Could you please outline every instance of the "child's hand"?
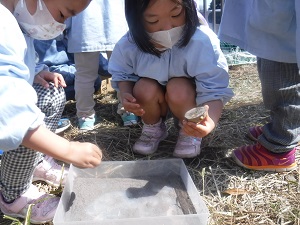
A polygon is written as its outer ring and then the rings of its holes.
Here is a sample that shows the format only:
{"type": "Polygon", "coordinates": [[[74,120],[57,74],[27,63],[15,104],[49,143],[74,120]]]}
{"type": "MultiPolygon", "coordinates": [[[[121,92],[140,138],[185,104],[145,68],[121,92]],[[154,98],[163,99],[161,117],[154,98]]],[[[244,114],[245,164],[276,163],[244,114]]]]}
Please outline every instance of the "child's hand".
{"type": "Polygon", "coordinates": [[[95,145],[91,143],[70,142],[70,149],[69,154],[66,155],[66,161],[73,164],[75,166],[82,168],[91,168],[95,167],[99,165],[102,159],[102,151],[95,145]]]}
{"type": "Polygon", "coordinates": [[[140,116],[144,115],[145,112],[137,102],[136,104],[136,99],[131,95],[133,94],[127,93],[122,93],[122,102],[123,106],[126,111],[134,113],[136,116],[140,116]]]}
{"type": "Polygon", "coordinates": [[[201,122],[197,124],[193,122],[189,122],[185,120],[182,121],[183,126],[182,128],[187,135],[196,137],[200,137],[200,138],[204,137],[210,133],[215,127],[215,122],[210,118],[209,113],[201,122]]]}
{"type": "Polygon", "coordinates": [[[49,86],[48,82],[53,82],[55,87],[57,88],[59,86],[65,87],[67,86],[64,79],[62,75],[58,73],[46,71],[42,71],[36,75],[34,79],[34,83],[37,83],[45,87],[46,88],[50,87],[49,86]]]}
{"type": "Polygon", "coordinates": [[[22,144],[27,147],[45,154],[57,159],[65,162],[70,163],[78,167],[85,168],[91,168],[95,167],[99,165],[102,159],[102,152],[95,144],[89,143],[71,142],[64,138],[57,135],[46,128],[46,127],[42,125],[32,130],[29,130],[23,139],[22,144]]]}

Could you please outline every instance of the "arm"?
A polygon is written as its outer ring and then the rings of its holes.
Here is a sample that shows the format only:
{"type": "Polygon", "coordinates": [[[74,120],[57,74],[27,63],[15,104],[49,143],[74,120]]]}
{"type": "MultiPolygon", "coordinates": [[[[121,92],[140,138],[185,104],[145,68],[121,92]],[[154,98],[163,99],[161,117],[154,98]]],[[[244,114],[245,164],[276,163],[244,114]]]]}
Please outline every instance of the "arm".
{"type": "Polygon", "coordinates": [[[136,115],[140,116],[144,114],[144,110],[140,108],[140,105],[136,103],[136,100],[133,95],[134,83],[138,81],[139,77],[134,73],[134,69],[133,62],[135,59],[137,53],[136,51],[136,47],[129,43],[126,34],[116,45],[113,51],[109,61],[108,69],[110,74],[112,74],[112,86],[115,90],[120,92],[121,101],[126,111],[132,112],[136,115]]]}
{"type": "Polygon", "coordinates": [[[28,131],[23,140],[22,144],[27,147],[38,151],[68,163],[71,163],[78,167],[89,168],[97,166],[101,162],[102,154],[100,150],[96,145],[89,143],[71,142],[53,133],[43,126],[40,126],[35,129],[28,131]]]}
{"type": "Polygon", "coordinates": [[[224,105],[230,100],[233,95],[232,90],[228,87],[229,83],[229,76],[227,71],[228,69],[226,60],[219,46],[219,41],[213,32],[204,27],[198,34],[198,39],[195,39],[194,45],[198,45],[200,40],[202,44],[201,48],[195,48],[188,52],[194,60],[193,62],[197,61],[199,63],[191,63],[188,68],[190,72],[195,79],[197,96],[196,97],[197,105],[206,105],[208,111],[208,115],[199,125],[191,122],[183,121],[183,128],[189,136],[203,137],[209,134],[216,126],[221,116],[224,105]]]}

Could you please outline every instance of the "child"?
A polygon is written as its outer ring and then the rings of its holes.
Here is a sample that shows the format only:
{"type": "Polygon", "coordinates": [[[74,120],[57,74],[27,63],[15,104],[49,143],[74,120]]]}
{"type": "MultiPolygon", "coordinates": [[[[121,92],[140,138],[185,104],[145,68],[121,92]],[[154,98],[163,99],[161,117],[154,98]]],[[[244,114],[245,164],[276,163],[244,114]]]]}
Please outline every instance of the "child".
{"type": "MultiPolygon", "coordinates": [[[[95,104],[93,97],[94,90],[93,89],[94,83],[98,76],[99,58],[99,52],[111,52],[115,44],[127,30],[126,22],[124,12],[124,5],[123,0],[114,0],[110,1],[98,0],[93,0],[89,6],[81,13],[69,20],[70,24],[70,29],[67,34],[68,36],[68,51],[74,54],[76,71],[75,88],[76,107],[79,127],[80,130],[93,130],[95,125],[96,117],[94,108],[95,104]]],[[[110,54],[108,54],[106,59],[109,59],[110,54]]]]}
{"type": "MultiPolygon", "coordinates": [[[[0,147],[4,152],[1,160],[0,181],[1,192],[0,197],[0,206],[2,213],[15,217],[25,218],[29,204],[33,204],[31,218],[32,223],[39,224],[51,221],[55,213],[59,198],[39,192],[37,188],[31,184],[33,172],[40,159],[40,152],[55,158],[80,167],[95,167],[101,162],[102,154],[100,150],[96,145],[89,143],[70,142],[63,138],[56,135],[44,126],[45,115],[37,106],[38,96],[44,93],[54,102],[61,104],[59,83],[64,87],[64,82],[60,76],[47,72],[39,73],[35,76],[34,70],[35,64],[35,54],[33,46],[33,37],[52,38],[65,27],[61,24],[67,18],[81,11],[89,4],[88,0],[71,1],[73,0],[33,1],[3,0],[0,5],[0,103],[0,147]],[[34,80],[45,85],[33,90],[32,84],[34,80]],[[19,23],[25,33],[24,36],[12,12],[16,16],[19,23]],[[46,82],[53,81],[53,83],[46,82]]],[[[55,117],[59,116],[58,119],[53,119],[53,127],[57,126],[57,122],[61,116],[59,112],[55,112],[55,117]]],[[[47,167],[42,167],[39,173],[47,167]]],[[[47,174],[41,174],[48,179],[47,174]]]]}
{"type": "Polygon", "coordinates": [[[270,110],[270,122],[262,126],[257,126],[249,128],[249,134],[251,138],[257,140],[255,145],[242,146],[234,150],[232,155],[238,165],[249,169],[271,171],[289,171],[297,168],[297,163],[295,159],[295,155],[300,138],[300,96],[299,94],[300,82],[299,70],[300,66],[300,34],[299,30],[300,22],[300,0],[294,0],[278,1],[268,0],[226,0],[224,11],[220,28],[220,38],[225,41],[237,45],[253,54],[257,56],[257,66],[258,72],[261,82],[263,102],[266,108],[270,110]]]}
{"type": "Polygon", "coordinates": [[[109,62],[109,71],[112,75],[112,84],[114,88],[119,90],[124,107],[127,111],[132,112],[136,115],[141,117],[144,124],[141,135],[133,147],[133,151],[145,155],[153,154],[157,149],[159,142],[165,139],[168,134],[164,121],[169,109],[180,122],[179,136],[173,153],[174,157],[189,158],[195,157],[200,154],[201,138],[210,133],[215,127],[220,117],[223,106],[233,95],[232,91],[228,86],[229,80],[227,63],[219,47],[219,41],[215,34],[205,25],[200,25],[194,0],[125,0],[125,13],[129,29],[129,33],[122,37],[115,47],[109,62]],[[208,109],[208,116],[199,125],[188,122],[183,122],[185,112],[198,105],[206,105],[208,109]]]}

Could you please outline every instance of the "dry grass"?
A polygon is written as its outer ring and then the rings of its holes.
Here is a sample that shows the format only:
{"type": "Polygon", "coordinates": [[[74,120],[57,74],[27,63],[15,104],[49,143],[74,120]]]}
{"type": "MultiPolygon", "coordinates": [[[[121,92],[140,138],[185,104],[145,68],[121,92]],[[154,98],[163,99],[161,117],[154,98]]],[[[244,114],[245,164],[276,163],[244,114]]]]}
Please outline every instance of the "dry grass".
{"type": "MultiPolygon", "coordinates": [[[[238,167],[230,157],[231,151],[239,146],[253,143],[244,136],[248,128],[254,125],[263,124],[268,121],[268,112],[263,106],[261,97],[260,84],[256,70],[256,65],[246,65],[242,66],[235,66],[230,68],[231,86],[234,90],[235,96],[225,107],[222,117],[217,128],[208,136],[203,139],[201,156],[191,159],[185,159],[184,161],[195,184],[210,211],[209,225],[225,225],[233,224],[254,225],[258,224],[271,225],[275,224],[282,225],[300,225],[300,170],[282,173],[275,173],[251,171],[238,167]]],[[[171,118],[167,120],[170,136],[160,144],[158,152],[146,157],[133,154],[132,145],[140,133],[140,127],[127,128],[122,126],[120,117],[117,113],[117,102],[115,93],[96,96],[96,110],[98,119],[95,131],[80,133],[76,127],[75,102],[68,102],[63,115],[70,118],[74,127],[63,134],[68,140],[87,141],[98,144],[103,151],[104,160],[122,161],[135,160],[144,160],[170,158],[176,141],[177,131],[171,118]]]]}
{"type": "MultiPolygon", "coordinates": [[[[268,119],[268,112],[262,104],[260,84],[255,65],[245,65],[243,66],[235,66],[230,68],[231,82],[230,86],[234,89],[235,96],[226,106],[218,126],[212,134],[204,138],[201,155],[197,158],[184,160],[195,184],[208,207],[211,215],[209,225],[246,224],[252,225],[257,224],[287,224],[300,225],[300,178],[299,171],[284,173],[257,172],[243,169],[237,166],[230,157],[231,151],[239,146],[253,143],[244,136],[250,126],[267,123],[268,119]]],[[[99,122],[94,131],[80,134],[76,126],[75,103],[68,103],[64,115],[71,118],[74,127],[64,135],[70,140],[89,141],[97,144],[102,148],[104,155],[104,160],[126,161],[131,160],[144,160],[170,158],[176,141],[177,131],[171,118],[167,120],[170,136],[160,144],[158,152],[146,157],[133,154],[132,145],[140,133],[140,127],[130,128],[122,127],[120,116],[116,113],[117,102],[115,94],[96,97],[96,111],[99,122]]]]}

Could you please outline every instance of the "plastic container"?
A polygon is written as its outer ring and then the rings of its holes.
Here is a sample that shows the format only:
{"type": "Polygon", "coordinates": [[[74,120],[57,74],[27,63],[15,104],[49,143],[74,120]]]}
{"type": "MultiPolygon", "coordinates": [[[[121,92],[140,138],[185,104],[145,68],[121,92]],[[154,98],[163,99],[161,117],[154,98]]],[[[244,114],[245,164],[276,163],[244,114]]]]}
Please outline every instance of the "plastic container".
{"type": "Polygon", "coordinates": [[[190,176],[182,159],[164,159],[162,160],[120,161],[102,162],[99,167],[92,169],[80,169],[71,165],[65,187],[53,221],[54,225],[64,225],[68,224],[77,225],[176,225],[206,225],[208,221],[209,212],[206,206],[198,192],[190,176]]]}

